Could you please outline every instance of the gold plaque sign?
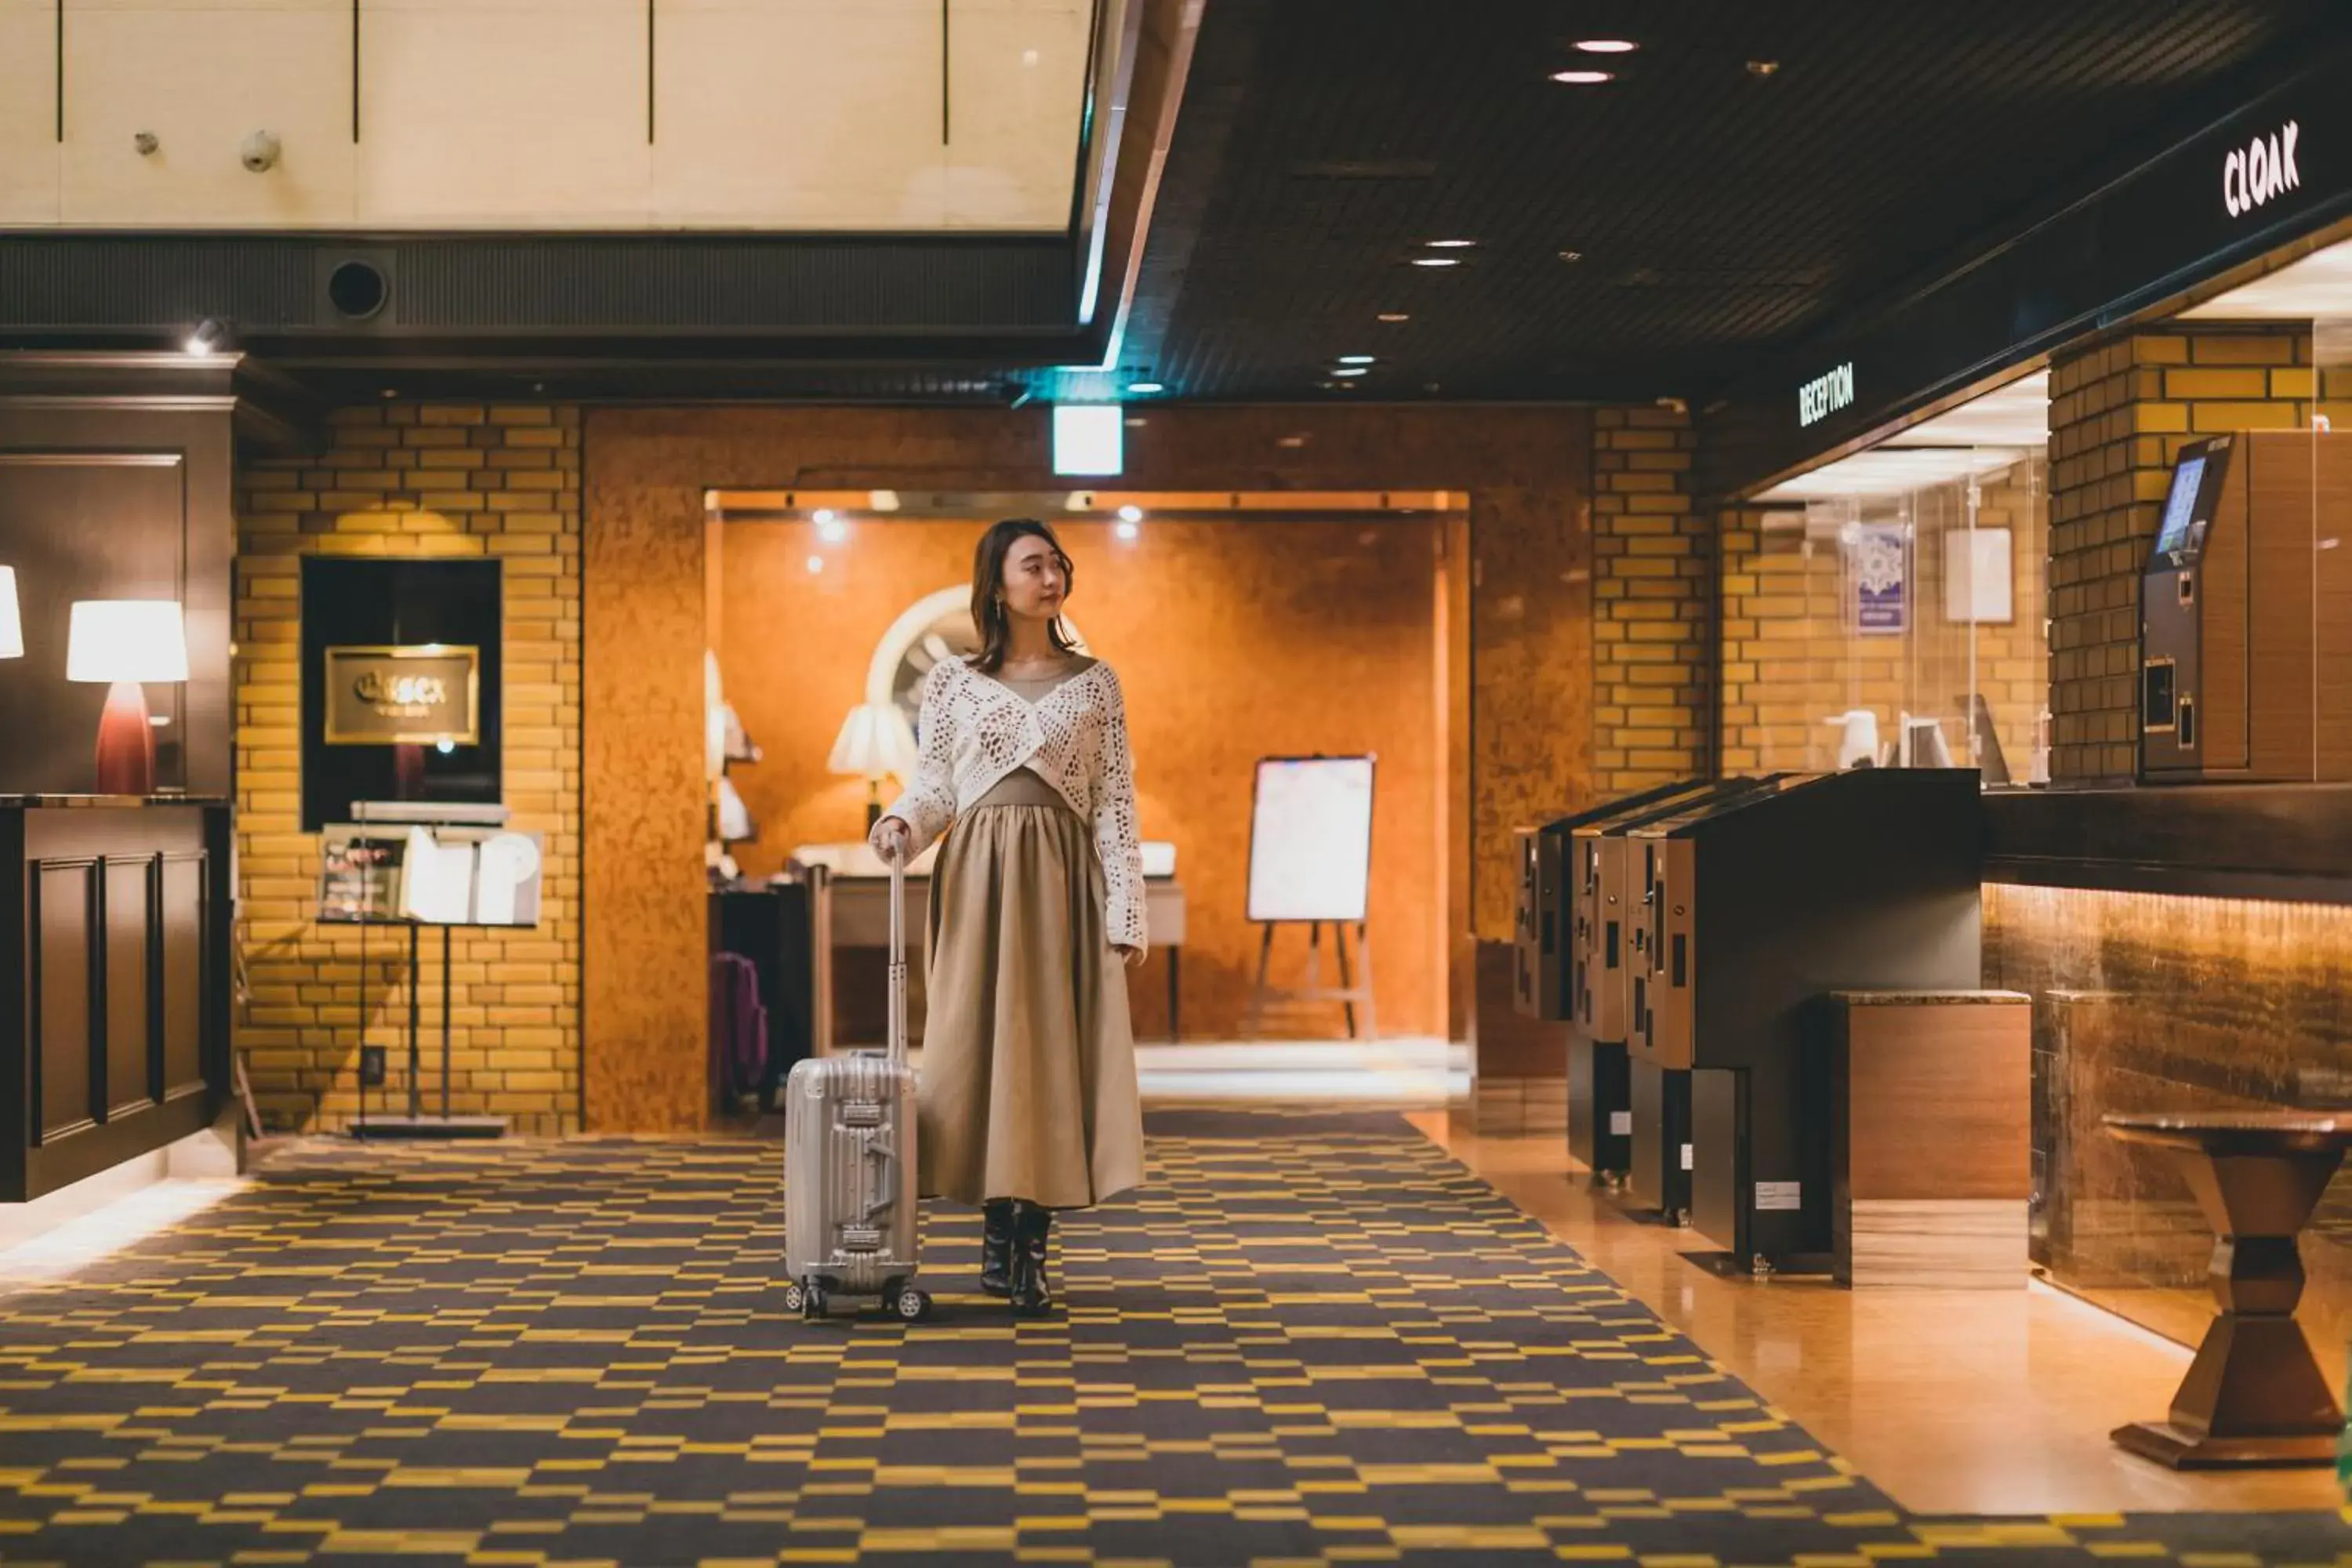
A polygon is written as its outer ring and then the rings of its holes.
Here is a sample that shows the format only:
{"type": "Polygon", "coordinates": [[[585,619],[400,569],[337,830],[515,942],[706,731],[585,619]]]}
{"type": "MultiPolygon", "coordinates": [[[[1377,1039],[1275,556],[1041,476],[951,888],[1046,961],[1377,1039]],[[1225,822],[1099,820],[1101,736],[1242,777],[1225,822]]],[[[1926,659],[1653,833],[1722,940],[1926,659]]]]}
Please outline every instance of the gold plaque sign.
{"type": "Polygon", "coordinates": [[[326,707],[324,737],[328,744],[478,743],[478,647],[430,644],[401,647],[361,646],[329,647],[325,651],[326,707]]]}

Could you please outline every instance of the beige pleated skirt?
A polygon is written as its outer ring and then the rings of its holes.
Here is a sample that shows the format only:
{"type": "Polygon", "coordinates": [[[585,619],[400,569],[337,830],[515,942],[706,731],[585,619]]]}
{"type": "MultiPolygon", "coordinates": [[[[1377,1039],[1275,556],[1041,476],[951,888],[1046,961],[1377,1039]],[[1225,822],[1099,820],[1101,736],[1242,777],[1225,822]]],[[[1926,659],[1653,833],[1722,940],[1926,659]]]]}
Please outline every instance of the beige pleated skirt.
{"type": "Polygon", "coordinates": [[[956,822],[939,855],[930,879],[931,952],[919,1098],[921,1192],[970,1204],[1015,1197],[1056,1209],[1088,1207],[1132,1188],[1140,1181],[1143,1141],[1124,965],[1108,943],[1103,874],[1088,826],[1065,805],[983,804],[956,822]]]}

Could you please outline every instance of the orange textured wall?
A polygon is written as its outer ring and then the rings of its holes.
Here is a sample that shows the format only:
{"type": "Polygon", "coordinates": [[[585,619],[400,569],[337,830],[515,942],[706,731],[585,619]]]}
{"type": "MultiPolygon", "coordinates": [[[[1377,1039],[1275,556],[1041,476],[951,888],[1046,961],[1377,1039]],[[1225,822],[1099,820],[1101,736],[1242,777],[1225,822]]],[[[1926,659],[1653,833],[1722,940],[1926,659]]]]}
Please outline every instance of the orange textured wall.
{"type": "MultiPolygon", "coordinates": [[[[1382,1028],[1423,1035],[1443,1029],[1444,937],[1438,888],[1444,756],[1436,715],[1442,662],[1433,589],[1444,524],[1436,519],[1295,522],[1260,516],[1245,521],[1150,522],[1135,542],[1118,542],[1099,524],[1062,530],[1077,577],[1070,614],[1094,652],[1116,664],[1127,690],[1144,837],[1174,844],[1191,926],[1181,965],[1186,1034],[1229,1038],[1239,1029],[1256,960],[1258,930],[1244,921],[1252,766],[1260,754],[1373,752],[1378,758],[1372,923],[1382,1028]]],[[[862,836],[866,785],[825,771],[840,719],[862,696],[875,645],[899,613],[920,596],[966,582],[981,522],[897,520],[862,523],[845,544],[825,546],[806,523],[740,521],[726,527],[720,656],[729,694],[764,760],[730,772],[761,830],[736,856],[753,876],[777,869],[793,846],[862,836]]],[[[1158,1035],[1165,1015],[1165,955],[1155,955],[1133,985],[1138,1030],[1158,1035]]],[[[1278,1022],[1326,1037],[1340,1032],[1338,1008],[1323,1006],[1278,1022]]],[[[1305,942],[1293,932],[1276,961],[1295,972],[1305,942]]]]}
{"type": "MultiPolygon", "coordinates": [[[[590,1125],[652,1131],[700,1125],[703,1016],[702,787],[693,766],[699,743],[699,648],[683,641],[683,622],[703,620],[703,494],[709,487],[1003,491],[1067,488],[1050,474],[1048,411],[1034,409],[598,408],[586,416],[583,775],[588,947],[583,1017],[590,1125]]],[[[1129,433],[1125,486],[1166,490],[1447,489],[1470,495],[1470,565],[1444,601],[1460,605],[1479,669],[1470,705],[1469,882],[1429,890],[1447,933],[1449,1001],[1465,1025],[1474,942],[1509,940],[1513,827],[1593,799],[1591,615],[1592,417],[1585,409],[1454,407],[1214,407],[1150,410],[1129,433]]]]}

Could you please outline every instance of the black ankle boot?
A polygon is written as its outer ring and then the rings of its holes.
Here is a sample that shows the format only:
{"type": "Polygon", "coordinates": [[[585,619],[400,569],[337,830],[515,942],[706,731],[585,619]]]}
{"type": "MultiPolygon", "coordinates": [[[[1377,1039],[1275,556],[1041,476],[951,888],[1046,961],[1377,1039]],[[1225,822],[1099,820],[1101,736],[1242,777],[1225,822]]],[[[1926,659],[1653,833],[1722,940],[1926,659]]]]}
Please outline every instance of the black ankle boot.
{"type": "Polygon", "coordinates": [[[1012,1258],[1014,1237],[1013,1201],[1009,1199],[990,1200],[983,1205],[983,1231],[981,1274],[982,1290],[996,1297],[1009,1297],[1012,1292],[1012,1258]]]}
{"type": "Polygon", "coordinates": [[[1045,1273],[1052,1211],[1026,1201],[1015,1203],[1013,1212],[1013,1242],[1010,1302],[1016,1314],[1036,1317],[1051,1310],[1053,1302],[1047,1288],[1045,1273]]]}

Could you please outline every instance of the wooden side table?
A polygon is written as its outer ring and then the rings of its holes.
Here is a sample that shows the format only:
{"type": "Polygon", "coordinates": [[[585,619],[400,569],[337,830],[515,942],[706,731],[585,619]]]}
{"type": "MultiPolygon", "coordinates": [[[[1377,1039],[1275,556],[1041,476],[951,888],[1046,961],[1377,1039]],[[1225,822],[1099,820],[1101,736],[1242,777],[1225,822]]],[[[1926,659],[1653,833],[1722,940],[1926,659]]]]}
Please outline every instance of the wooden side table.
{"type": "Polygon", "coordinates": [[[2164,1422],[2137,1422],[2114,1430],[2112,1439],[2124,1448],[2177,1469],[2326,1465],[2334,1462],[2345,1416],[2294,1313],[2305,1280],[2296,1238],[2352,1143],[2352,1116],[2297,1111],[2225,1111],[2197,1115],[2109,1115],[2104,1120],[2114,1137],[2165,1149],[2175,1157],[2217,1238],[2210,1276],[2220,1313],[2209,1329],[2164,1422]]]}

